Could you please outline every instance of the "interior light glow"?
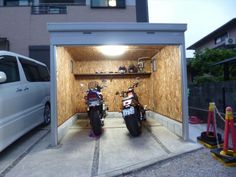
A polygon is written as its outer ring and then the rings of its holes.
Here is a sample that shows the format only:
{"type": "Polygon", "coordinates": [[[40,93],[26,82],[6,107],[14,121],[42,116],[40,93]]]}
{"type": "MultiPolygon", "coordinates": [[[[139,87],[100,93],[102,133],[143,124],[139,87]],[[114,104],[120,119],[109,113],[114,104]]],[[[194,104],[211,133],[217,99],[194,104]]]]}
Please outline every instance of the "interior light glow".
{"type": "Polygon", "coordinates": [[[104,45],[106,46],[102,46],[98,47],[99,51],[103,54],[109,56],[118,56],[123,54],[127,51],[128,47],[129,46],[117,45],[104,45]]]}
{"type": "Polygon", "coordinates": [[[117,6],[116,1],[117,0],[109,0],[109,6],[112,7],[116,7],[117,6]]]}

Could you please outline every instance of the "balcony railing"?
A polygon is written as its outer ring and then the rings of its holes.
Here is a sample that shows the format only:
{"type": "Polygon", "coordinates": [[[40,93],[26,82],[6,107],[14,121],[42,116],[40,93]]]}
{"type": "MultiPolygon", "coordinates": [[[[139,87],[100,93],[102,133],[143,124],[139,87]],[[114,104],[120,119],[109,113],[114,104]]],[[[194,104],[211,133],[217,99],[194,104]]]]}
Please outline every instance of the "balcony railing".
{"type": "Polygon", "coordinates": [[[63,5],[40,5],[36,6],[31,6],[31,14],[35,15],[50,14],[67,14],[67,6],[63,5]]]}

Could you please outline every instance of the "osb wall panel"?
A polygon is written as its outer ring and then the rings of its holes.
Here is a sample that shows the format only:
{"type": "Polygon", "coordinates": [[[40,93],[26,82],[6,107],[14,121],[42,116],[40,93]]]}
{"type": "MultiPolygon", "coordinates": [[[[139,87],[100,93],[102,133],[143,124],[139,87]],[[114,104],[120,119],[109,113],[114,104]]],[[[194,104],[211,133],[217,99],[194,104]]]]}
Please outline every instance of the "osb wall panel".
{"type": "MultiPolygon", "coordinates": [[[[106,79],[106,87],[102,91],[104,98],[105,102],[108,106],[109,107],[109,111],[114,112],[120,111],[121,105],[122,105],[121,98],[120,96],[115,94],[118,91],[123,91],[127,90],[130,85],[134,82],[135,78],[115,78],[111,79],[106,79]]],[[[100,83],[101,83],[102,78],[96,78],[92,79],[82,78],[80,77],[76,79],[75,87],[76,89],[76,110],[79,112],[86,112],[86,106],[85,102],[84,97],[86,94],[87,86],[90,81],[96,81],[100,83]]],[[[149,105],[151,104],[150,99],[150,93],[149,89],[150,83],[150,78],[140,78],[140,82],[139,86],[135,88],[135,90],[139,97],[139,101],[144,105],[149,105]]]]}
{"type": "MultiPolygon", "coordinates": [[[[87,73],[104,72],[108,73],[109,72],[118,72],[118,70],[119,66],[124,65],[127,69],[130,64],[138,65],[137,64],[137,60],[117,60],[106,59],[102,60],[91,60],[83,61],[85,60],[75,62],[74,67],[74,73],[83,74],[87,73]]],[[[145,71],[150,72],[150,61],[146,61],[145,64],[145,71]]]]}
{"type": "Polygon", "coordinates": [[[157,71],[152,73],[151,79],[152,81],[152,96],[153,100],[152,104],[152,108],[154,111],[166,116],[177,121],[182,122],[182,106],[181,83],[181,67],[180,54],[178,46],[165,46],[155,57],[157,64],[157,71]]]}
{"type": "Polygon", "coordinates": [[[66,51],[64,47],[57,47],[56,53],[57,57],[56,61],[57,63],[57,104],[58,122],[58,126],[60,125],[76,113],[76,107],[74,91],[74,86],[75,80],[74,76],[72,72],[72,67],[71,63],[72,59],[68,52],[66,51]]]}
{"type": "MultiPolygon", "coordinates": [[[[129,77],[126,76],[122,77],[115,77],[111,78],[101,77],[95,77],[91,78],[85,77],[76,77],[76,92],[77,96],[76,103],[78,112],[86,112],[86,105],[84,100],[85,92],[86,91],[88,82],[93,81],[97,81],[101,84],[102,79],[107,79],[107,84],[106,82],[107,87],[103,91],[104,99],[109,107],[109,111],[120,111],[121,105],[121,98],[114,94],[118,91],[123,91],[127,90],[130,85],[135,81],[135,76],[131,76],[129,77]],[[85,87],[80,87],[82,83],[85,87]]],[[[127,68],[131,64],[137,64],[137,61],[131,60],[101,60],[97,61],[93,60],[86,61],[78,61],[74,63],[74,72],[81,74],[85,73],[106,72],[117,72],[120,65],[125,65],[127,68]]],[[[139,85],[135,90],[139,97],[140,101],[143,105],[151,105],[150,98],[150,77],[142,77],[141,75],[140,80],[141,81],[139,85]]],[[[146,71],[150,71],[150,61],[146,61],[146,71]]]]}

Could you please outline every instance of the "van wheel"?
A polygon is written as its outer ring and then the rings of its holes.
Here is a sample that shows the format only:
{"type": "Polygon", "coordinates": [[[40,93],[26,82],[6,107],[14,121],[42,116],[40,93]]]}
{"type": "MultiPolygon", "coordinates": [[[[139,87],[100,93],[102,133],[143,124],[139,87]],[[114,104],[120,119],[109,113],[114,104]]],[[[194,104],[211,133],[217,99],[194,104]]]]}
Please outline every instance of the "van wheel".
{"type": "Polygon", "coordinates": [[[48,125],[49,124],[51,120],[51,116],[50,105],[48,104],[46,104],[44,110],[44,125],[48,125]]]}

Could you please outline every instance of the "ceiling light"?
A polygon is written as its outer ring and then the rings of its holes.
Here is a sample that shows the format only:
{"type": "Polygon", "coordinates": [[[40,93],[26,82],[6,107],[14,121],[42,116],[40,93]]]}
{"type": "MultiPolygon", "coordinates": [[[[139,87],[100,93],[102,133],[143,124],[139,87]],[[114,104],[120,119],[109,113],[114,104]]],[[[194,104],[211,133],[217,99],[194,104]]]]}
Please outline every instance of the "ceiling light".
{"type": "Polygon", "coordinates": [[[112,7],[116,7],[117,6],[116,1],[117,0],[109,0],[109,6],[112,7]]]}
{"type": "Polygon", "coordinates": [[[118,56],[124,54],[128,48],[128,46],[116,45],[104,45],[106,46],[102,46],[98,47],[99,51],[103,54],[109,56],[118,56]]]}

